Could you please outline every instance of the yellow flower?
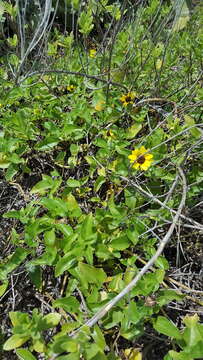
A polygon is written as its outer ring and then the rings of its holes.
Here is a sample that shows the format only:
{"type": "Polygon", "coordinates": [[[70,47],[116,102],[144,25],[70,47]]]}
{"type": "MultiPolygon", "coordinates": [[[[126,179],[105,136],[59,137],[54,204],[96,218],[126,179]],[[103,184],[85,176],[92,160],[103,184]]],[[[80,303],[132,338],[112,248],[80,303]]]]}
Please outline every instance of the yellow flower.
{"type": "Polygon", "coordinates": [[[67,89],[69,92],[73,92],[75,88],[75,86],[73,85],[69,85],[68,87],[67,85],[67,89]]]}
{"type": "Polygon", "coordinates": [[[123,106],[127,106],[129,104],[133,104],[134,100],[135,100],[136,94],[133,92],[128,92],[128,93],[124,95],[121,97],[120,98],[121,103],[122,101],[123,106]]]}
{"type": "Polygon", "coordinates": [[[96,111],[102,111],[104,108],[105,101],[101,100],[97,102],[94,108],[95,108],[96,111]]]}
{"type": "Polygon", "coordinates": [[[96,49],[90,49],[89,51],[89,55],[91,58],[95,58],[96,56],[96,51],[97,53],[96,49]]]}
{"type": "Polygon", "coordinates": [[[128,158],[133,165],[132,166],[133,168],[143,170],[145,171],[146,170],[150,167],[153,160],[153,155],[149,153],[148,154],[148,149],[147,149],[143,146],[142,146],[138,149],[136,149],[132,151],[131,155],[128,156],[128,158]]]}

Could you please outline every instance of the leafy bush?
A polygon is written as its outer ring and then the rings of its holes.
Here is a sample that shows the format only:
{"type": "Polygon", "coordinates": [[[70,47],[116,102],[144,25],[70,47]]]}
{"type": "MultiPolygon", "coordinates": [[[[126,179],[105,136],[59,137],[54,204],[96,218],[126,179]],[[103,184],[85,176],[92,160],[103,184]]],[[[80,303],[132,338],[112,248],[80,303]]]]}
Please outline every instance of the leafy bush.
{"type": "MultiPolygon", "coordinates": [[[[53,26],[47,40],[38,39],[36,31],[28,44],[16,33],[8,40],[10,47],[7,57],[1,57],[0,152],[0,167],[2,176],[9,185],[15,186],[24,200],[24,206],[3,212],[3,219],[15,219],[15,224],[10,231],[10,250],[0,265],[0,296],[5,296],[12,274],[20,268],[28,274],[34,291],[47,306],[45,313],[35,308],[32,312],[13,311],[9,313],[13,335],[4,342],[3,351],[14,350],[19,359],[34,360],[40,354],[46,359],[71,360],[82,359],[140,359],[140,350],[133,351],[132,343],[145,334],[146,325],[172,339],[173,350],[166,351],[164,359],[194,359],[203,357],[203,338],[202,327],[196,315],[183,318],[184,329],[179,330],[167,317],[165,310],[171,301],[182,302],[189,297],[183,294],[184,285],[178,292],[166,285],[167,274],[174,259],[167,258],[163,248],[170,241],[176,247],[176,236],[171,236],[176,225],[181,229],[178,235],[186,246],[188,232],[199,252],[198,234],[203,228],[198,219],[191,219],[190,209],[196,206],[202,189],[201,146],[202,138],[202,62],[203,38],[201,5],[191,12],[186,1],[175,8],[172,3],[153,0],[136,6],[132,1],[117,2],[99,1],[71,1],[70,13],[77,18],[75,33],[60,32],[53,26]],[[51,269],[55,280],[63,281],[53,298],[42,278],[51,269]],[[126,353],[119,353],[114,336],[122,337],[130,347],[124,346],[126,353]],[[97,34],[99,26],[103,26],[103,41],[97,34]],[[41,45],[46,56],[39,57],[41,45]],[[146,270],[141,269],[141,264],[147,264],[146,270]],[[131,286],[136,276],[138,281],[131,286]]],[[[1,16],[5,15],[7,2],[2,2],[3,10],[1,16]]],[[[43,34],[51,28],[44,27],[43,34]]]]}

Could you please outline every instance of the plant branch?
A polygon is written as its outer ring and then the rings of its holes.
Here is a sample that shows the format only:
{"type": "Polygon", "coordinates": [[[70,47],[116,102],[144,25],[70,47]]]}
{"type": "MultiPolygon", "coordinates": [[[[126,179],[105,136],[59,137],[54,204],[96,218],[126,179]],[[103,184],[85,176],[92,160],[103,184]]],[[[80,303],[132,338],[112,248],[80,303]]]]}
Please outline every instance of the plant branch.
{"type": "Polygon", "coordinates": [[[179,174],[181,178],[183,186],[182,198],[177,211],[173,219],[171,226],[158,247],[156,252],[153,256],[142,269],[126,287],[116,296],[111,300],[100,310],[90,319],[81,327],[72,333],[71,336],[75,336],[79,332],[80,332],[83,326],[87,326],[91,327],[96,324],[99,320],[105,316],[112,307],[133,289],[133,288],[146,272],[151,268],[158,258],[162,253],[166,245],[169,241],[172,235],[186,201],[187,185],[185,176],[181,168],[178,168],[179,174]]]}

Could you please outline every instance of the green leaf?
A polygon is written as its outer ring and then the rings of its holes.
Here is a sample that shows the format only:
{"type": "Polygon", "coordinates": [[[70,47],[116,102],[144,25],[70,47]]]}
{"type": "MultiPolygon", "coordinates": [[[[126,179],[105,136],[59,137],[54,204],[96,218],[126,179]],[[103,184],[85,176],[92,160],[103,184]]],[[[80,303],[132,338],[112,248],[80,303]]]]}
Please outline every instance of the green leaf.
{"type": "Polygon", "coordinates": [[[64,128],[62,129],[62,133],[65,138],[66,138],[73,134],[74,138],[79,138],[83,136],[83,129],[78,127],[78,126],[71,124],[65,124],[64,128]]]}
{"type": "MultiPolygon", "coordinates": [[[[63,356],[60,356],[59,359],[61,358],[62,360],[64,357],[64,360],[67,359],[72,360],[76,359],[79,360],[80,354],[80,351],[78,351],[78,347],[79,347],[77,340],[69,338],[66,334],[65,336],[59,336],[59,337],[55,339],[53,346],[53,350],[55,353],[70,352],[71,354],[63,356]],[[76,354],[79,355],[79,357],[75,357],[76,354]]],[[[58,356],[57,359],[58,360],[58,356]]]]}
{"type": "Polygon", "coordinates": [[[60,276],[63,272],[68,270],[76,264],[76,260],[74,256],[68,253],[69,254],[67,254],[57,262],[55,269],[55,275],[56,277],[60,276]]]}
{"type": "Polygon", "coordinates": [[[193,358],[191,358],[191,355],[181,351],[182,352],[177,352],[173,350],[171,350],[170,349],[169,354],[172,358],[174,360],[193,360],[193,358]]]}
{"type": "Polygon", "coordinates": [[[136,245],[138,243],[139,239],[139,234],[135,228],[134,227],[130,227],[130,228],[126,230],[126,234],[129,239],[133,244],[134,245],[136,245]]]}
{"type": "MultiPolygon", "coordinates": [[[[192,347],[189,346],[185,348],[185,352],[190,351],[191,357],[195,359],[202,359],[203,357],[203,339],[202,340],[198,342],[192,347]]],[[[203,338],[203,336],[201,337],[203,338]]]]}
{"type": "Polygon", "coordinates": [[[8,182],[11,181],[12,181],[13,177],[17,174],[18,170],[18,169],[17,165],[11,164],[10,164],[6,171],[5,178],[8,182]]]}
{"type": "Polygon", "coordinates": [[[187,327],[184,331],[183,335],[183,339],[184,339],[188,347],[194,347],[199,341],[203,341],[203,337],[200,331],[198,322],[199,318],[197,314],[196,314],[192,316],[185,316],[184,321],[187,327]]]}
{"type": "MultiPolygon", "coordinates": [[[[79,278],[79,279],[84,287],[85,288],[87,289],[88,288],[88,284],[94,284],[98,287],[100,287],[103,282],[105,281],[107,276],[106,275],[103,269],[97,268],[91,265],[85,263],[79,262],[78,267],[74,269],[74,273],[77,278],[79,278]]],[[[73,272],[71,271],[70,271],[71,273],[73,272]]]]}
{"type": "Polygon", "coordinates": [[[9,312],[9,317],[13,326],[15,327],[16,326],[24,324],[25,326],[25,324],[29,324],[30,321],[29,316],[27,313],[24,313],[16,311],[14,312],[9,312]]]}
{"type": "Polygon", "coordinates": [[[42,198],[40,202],[43,206],[47,208],[53,215],[54,216],[59,216],[63,217],[67,216],[69,211],[68,206],[66,202],[59,198],[51,199],[46,198],[42,198]]]}
{"type": "MultiPolygon", "coordinates": [[[[189,127],[195,125],[195,121],[192,117],[188,115],[184,115],[184,119],[187,126],[189,127]]],[[[194,127],[195,128],[193,128],[189,130],[192,135],[196,138],[199,138],[202,134],[202,133],[199,129],[194,127]]]]}
{"type": "Polygon", "coordinates": [[[125,236],[120,236],[111,241],[110,246],[114,249],[119,250],[123,250],[128,248],[130,243],[129,239],[124,235],[125,236]]]}
{"type": "Polygon", "coordinates": [[[33,339],[33,350],[39,353],[44,353],[45,351],[45,345],[42,339],[33,339]]]}
{"type": "Polygon", "coordinates": [[[158,317],[154,323],[153,326],[155,330],[163,334],[172,338],[178,339],[182,339],[182,336],[179,330],[171,321],[166,318],[162,316],[158,316],[158,317]]]}
{"type": "Polygon", "coordinates": [[[8,158],[4,153],[0,153],[0,168],[4,169],[8,168],[11,162],[9,158],[8,160],[8,158]]]}
{"type": "Polygon", "coordinates": [[[135,137],[139,132],[142,129],[142,125],[140,123],[136,123],[134,124],[129,128],[128,129],[127,128],[126,139],[131,139],[135,137]]]}
{"type": "Polygon", "coordinates": [[[68,182],[66,182],[69,187],[74,187],[72,188],[76,187],[80,187],[80,181],[78,180],[72,179],[70,178],[66,181],[68,182]]]}
{"type": "Polygon", "coordinates": [[[57,357],[57,360],[79,360],[80,358],[80,353],[79,351],[76,353],[72,353],[68,355],[64,355],[57,357]]]}
{"type": "Polygon", "coordinates": [[[74,217],[80,217],[82,213],[82,212],[74,196],[70,193],[66,198],[66,203],[68,211],[70,212],[69,215],[71,218],[74,217]]]}
{"type": "Polygon", "coordinates": [[[94,184],[94,191],[97,193],[101,187],[103,183],[107,182],[106,181],[106,178],[103,176],[98,176],[94,184]]]}
{"type": "Polygon", "coordinates": [[[60,298],[54,301],[52,305],[54,307],[62,308],[67,312],[73,313],[77,312],[80,306],[80,304],[78,300],[74,297],[73,296],[69,296],[69,297],[60,298]]]}
{"type": "Polygon", "coordinates": [[[42,287],[42,271],[40,266],[31,266],[31,265],[27,267],[29,275],[30,278],[32,282],[36,287],[36,288],[40,290],[42,287]]]}
{"type": "Polygon", "coordinates": [[[4,294],[8,286],[8,281],[6,281],[1,285],[0,286],[0,297],[4,294]]]}
{"type": "Polygon", "coordinates": [[[49,314],[44,316],[42,321],[43,325],[43,330],[48,329],[54,327],[58,325],[61,319],[61,315],[59,313],[55,312],[49,314]]]}
{"type": "Polygon", "coordinates": [[[58,231],[59,230],[64,236],[68,237],[73,234],[73,230],[70,225],[59,223],[61,224],[56,224],[55,227],[58,231]]]}
{"type": "Polygon", "coordinates": [[[0,279],[4,280],[9,273],[11,272],[18,266],[23,262],[29,253],[28,251],[22,248],[17,248],[11,257],[6,264],[2,265],[0,275],[0,279]]]}
{"type": "Polygon", "coordinates": [[[20,360],[37,360],[35,356],[33,355],[32,354],[29,350],[22,348],[16,350],[16,354],[17,354],[20,360]]]}
{"type": "Polygon", "coordinates": [[[91,213],[87,215],[84,220],[82,224],[81,231],[81,238],[85,241],[87,241],[91,239],[93,232],[93,218],[92,213],[91,213]]]}
{"type": "Polygon", "coordinates": [[[49,247],[54,247],[56,239],[55,233],[55,229],[53,229],[49,231],[45,231],[44,236],[44,241],[46,246],[49,247]]]}
{"type": "Polygon", "coordinates": [[[51,266],[54,262],[57,255],[57,251],[56,247],[46,247],[46,249],[42,256],[39,257],[34,260],[30,261],[28,265],[35,265],[33,266],[40,265],[47,265],[51,266]]]}
{"type": "Polygon", "coordinates": [[[79,30],[82,34],[87,35],[88,35],[93,28],[94,26],[93,22],[93,18],[92,13],[90,8],[86,13],[86,11],[82,11],[80,14],[78,21],[79,26],[79,30]]]}
{"type": "Polygon", "coordinates": [[[7,340],[3,346],[3,350],[8,351],[12,350],[19,347],[29,340],[30,337],[29,336],[25,337],[20,336],[19,334],[14,334],[16,335],[13,335],[7,340]]]}
{"type": "Polygon", "coordinates": [[[52,179],[50,176],[44,175],[42,176],[42,180],[40,181],[32,188],[31,193],[33,194],[38,193],[43,195],[43,194],[47,192],[47,190],[52,189],[51,193],[53,194],[53,190],[54,192],[57,190],[61,183],[61,179],[52,179]]]}
{"type": "Polygon", "coordinates": [[[157,303],[161,306],[165,305],[174,300],[180,301],[184,299],[185,295],[176,293],[177,292],[169,289],[163,289],[165,290],[160,290],[160,294],[162,294],[158,297],[157,298],[157,303]]]}
{"type": "Polygon", "coordinates": [[[101,352],[102,351],[103,352],[105,348],[106,344],[104,336],[98,325],[95,325],[93,334],[92,336],[95,342],[99,348],[101,352]]]}
{"type": "Polygon", "coordinates": [[[54,137],[54,136],[50,136],[46,138],[40,142],[35,146],[36,150],[43,151],[48,151],[52,149],[57,145],[60,140],[60,139],[54,137]]]}
{"type": "Polygon", "coordinates": [[[86,350],[86,354],[85,358],[88,360],[95,359],[95,358],[99,360],[100,360],[99,358],[99,354],[100,350],[97,345],[97,344],[94,343],[92,344],[89,343],[87,346],[86,350]]]}

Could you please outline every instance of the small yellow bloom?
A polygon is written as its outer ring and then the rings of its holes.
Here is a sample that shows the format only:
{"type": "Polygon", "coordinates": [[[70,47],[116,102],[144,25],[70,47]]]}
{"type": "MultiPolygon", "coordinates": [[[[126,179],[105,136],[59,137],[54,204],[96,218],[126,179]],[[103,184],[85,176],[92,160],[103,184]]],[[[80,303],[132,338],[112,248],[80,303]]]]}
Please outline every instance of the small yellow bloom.
{"type": "Polygon", "coordinates": [[[124,350],[125,357],[129,360],[142,360],[142,353],[140,352],[140,348],[129,348],[124,350]]]}
{"type": "Polygon", "coordinates": [[[96,49],[90,49],[89,51],[89,55],[91,58],[95,58],[96,57],[96,53],[97,53],[96,49]]]}
{"type": "Polygon", "coordinates": [[[124,95],[121,97],[120,98],[121,103],[122,101],[123,106],[127,106],[129,104],[133,104],[134,101],[136,97],[136,94],[133,92],[128,92],[128,93],[124,95]]]}
{"type": "Polygon", "coordinates": [[[68,87],[67,85],[67,89],[69,92],[73,92],[75,88],[75,86],[73,85],[69,85],[68,87]]]}
{"type": "Polygon", "coordinates": [[[104,108],[105,101],[101,100],[97,102],[94,108],[95,108],[96,111],[102,111],[104,108]]]}
{"type": "Polygon", "coordinates": [[[153,160],[153,155],[149,153],[148,154],[148,149],[147,149],[143,146],[142,146],[138,149],[136,149],[132,151],[131,155],[128,156],[128,158],[133,165],[132,166],[133,168],[141,170],[146,170],[150,167],[153,160]]]}

